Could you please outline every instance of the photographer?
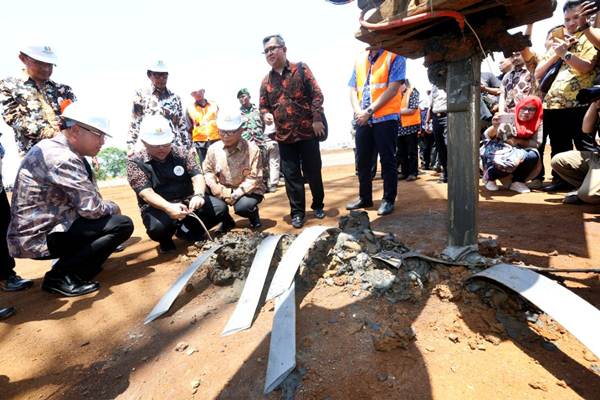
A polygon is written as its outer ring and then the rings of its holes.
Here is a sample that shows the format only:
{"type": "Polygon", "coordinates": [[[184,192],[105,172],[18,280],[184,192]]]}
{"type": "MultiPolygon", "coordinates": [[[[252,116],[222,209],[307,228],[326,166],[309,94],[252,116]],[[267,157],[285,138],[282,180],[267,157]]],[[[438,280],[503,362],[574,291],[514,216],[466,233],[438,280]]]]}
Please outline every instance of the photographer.
{"type": "Polygon", "coordinates": [[[583,203],[600,204],[600,150],[595,142],[595,136],[598,131],[598,114],[600,110],[600,100],[596,100],[588,108],[583,121],[582,130],[595,144],[595,148],[581,151],[577,150],[573,150],[561,153],[553,157],[551,163],[553,170],[563,179],[574,187],[578,188],[576,191],[568,193],[562,201],[566,204],[579,204],[583,203]]]}

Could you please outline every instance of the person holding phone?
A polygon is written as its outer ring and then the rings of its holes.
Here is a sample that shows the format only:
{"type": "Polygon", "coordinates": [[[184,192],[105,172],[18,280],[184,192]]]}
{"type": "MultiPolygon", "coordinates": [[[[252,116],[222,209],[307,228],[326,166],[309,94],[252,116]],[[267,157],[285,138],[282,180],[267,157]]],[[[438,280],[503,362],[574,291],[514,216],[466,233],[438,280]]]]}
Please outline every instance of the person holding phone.
{"type": "MultiPolygon", "coordinates": [[[[574,144],[577,149],[581,149],[583,144],[581,126],[588,105],[579,102],[576,97],[579,90],[591,86],[596,78],[596,66],[598,55],[598,51],[586,36],[580,32],[580,20],[581,2],[572,0],[568,0],[563,7],[564,19],[564,38],[561,40],[559,30],[553,33],[550,47],[535,72],[536,79],[541,80],[553,64],[562,59],[562,64],[543,101],[545,123],[544,128],[544,136],[550,137],[552,157],[561,152],[572,150],[574,144]]],[[[542,190],[550,192],[568,189],[570,185],[563,180],[553,170],[553,183],[542,190]]]]}
{"type": "Polygon", "coordinates": [[[526,193],[530,191],[525,182],[538,174],[541,167],[541,159],[537,148],[541,140],[543,122],[543,112],[541,99],[536,96],[527,96],[516,105],[514,113],[497,113],[492,120],[492,126],[485,131],[484,135],[486,139],[481,149],[482,162],[484,174],[485,188],[490,191],[500,190],[495,180],[499,179],[509,189],[518,193],[526,193]]]}

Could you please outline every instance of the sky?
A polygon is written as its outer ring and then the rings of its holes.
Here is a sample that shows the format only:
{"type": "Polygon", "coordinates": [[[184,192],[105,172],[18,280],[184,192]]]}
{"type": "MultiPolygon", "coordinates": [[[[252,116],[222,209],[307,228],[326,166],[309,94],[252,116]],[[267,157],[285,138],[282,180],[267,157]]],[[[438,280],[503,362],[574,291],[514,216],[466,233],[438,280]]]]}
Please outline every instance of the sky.
{"type": "MultiPolygon", "coordinates": [[[[131,113],[132,101],[136,89],[150,85],[146,73],[147,65],[158,59],[164,60],[170,71],[168,87],[181,96],[184,103],[193,101],[189,94],[192,89],[205,88],[207,98],[214,100],[223,108],[238,107],[236,92],[243,87],[247,87],[256,103],[261,80],[270,69],[262,53],[262,37],[279,32],[286,40],[288,60],[302,61],[311,68],[324,94],[324,107],[330,127],[330,135],[323,147],[337,147],[350,144],[350,122],[352,115],[347,84],[357,55],[366,45],[353,37],[358,28],[359,10],[355,2],[339,7],[323,0],[225,0],[213,1],[105,0],[101,2],[74,0],[22,0],[6,2],[2,6],[2,39],[0,43],[0,78],[21,74],[22,65],[17,57],[21,46],[36,43],[51,45],[59,58],[51,79],[71,86],[79,100],[92,103],[110,118],[113,139],[107,140],[107,146],[124,147],[131,113]]],[[[7,183],[15,175],[18,165],[12,130],[0,121],[1,142],[7,150],[3,174],[7,183]]],[[[422,94],[430,87],[422,60],[407,61],[407,76],[422,94]]],[[[546,30],[562,21],[562,12],[555,12],[553,19],[536,23],[533,37],[534,49],[542,49],[546,30]]],[[[500,56],[494,61],[484,62],[482,69],[496,71],[500,56]]],[[[558,11],[565,1],[560,0],[558,11]]]]}

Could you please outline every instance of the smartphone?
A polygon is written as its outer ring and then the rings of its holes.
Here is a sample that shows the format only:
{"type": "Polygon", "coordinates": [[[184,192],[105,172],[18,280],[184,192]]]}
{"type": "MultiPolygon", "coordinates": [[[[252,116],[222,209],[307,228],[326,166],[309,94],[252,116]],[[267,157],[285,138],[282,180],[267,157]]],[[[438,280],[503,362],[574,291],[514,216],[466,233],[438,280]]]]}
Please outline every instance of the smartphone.
{"type": "Polygon", "coordinates": [[[563,26],[559,26],[552,30],[551,35],[552,39],[553,38],[564,40],[565,39],[564,28],[563,26]]]}
{"type": "Polygon", "coordinates": [[[499,123],[514,124],[514,114],[502,114],[498,116],[499,123]]]}

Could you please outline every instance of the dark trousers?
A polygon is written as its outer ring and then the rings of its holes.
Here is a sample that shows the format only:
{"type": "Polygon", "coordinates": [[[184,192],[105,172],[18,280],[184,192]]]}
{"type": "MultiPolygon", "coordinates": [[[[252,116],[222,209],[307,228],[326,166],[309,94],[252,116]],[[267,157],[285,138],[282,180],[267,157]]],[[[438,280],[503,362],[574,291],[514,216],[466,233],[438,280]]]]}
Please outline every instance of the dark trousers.
{"type": "Polygon", "coordinates": [[[422,168],[429,169],[433,167],[437,158],[434,152],[434,145],[435,141],[434,137],[432,133],[424,133],[418,137],[418,141],[420,153],[420,156],[422,164],[422,168]]]}
{"type": "Polygon", "coordinates": [[[438,155],[438,159],[439,163],[442,168],[444,177],[447,178],[448,174],[447,169],[447,146],[446,142],[448,133],[447,122],[447,116],[439,117],[434,114],[432,121],[432,129],[436,147],[438,155]]]}
{"type": "MultiPolygon", "coordinates": [[[[513,171],[512,176],[512,182],[525,182],[532,172],[536,167],[539,159],[539,155],[536,151],[532,150],[526,150],[527,152],[526,156],[522,163],[513,171]]],[[[507,172],[501,171],[493,167],[488,171],[488,175],[491,180],[500,179],[511,174],[507,172]]]]}
{"type": "MultiPolygon", "coordinates": [[[[377,171],[377,163],[378,157],[377,150],[374,146],[373,150],[373,154],[371,170],[371,175],[372,179],[374,179],[376,175],[377,171]]],[[[355,147],[353,150],[354,154],[355,164],[355,175],[358,175],[358,154],[355,147]]]]}
{"type": "Polygon", "coordinates": [[[101,271],[101,266],[120,244],[127,240],[133,232],[133,222],[129,217],[121,215],[113,215],[97,219],[77,218],[66,232],[55,232],[48,235],[47,240],[50,258],[58,258],[50,273],[55,274],[73,273],[85,280],[91,279],[101,271]]]}
{"type": "Polygon", "coordinates": [[[15,262],[14,258],[10,256],[8,249],[6,237],[9,223],[11,219],[10,206],[7,198],[6,191],[2,190],[0,193],[0,280],[4,280],[14,274],[15,262]]]}
{"type": "Polygon", "coordinates": [[[311,207],[314,210],[324,208],[324,192],[321,171],[322,166],[319,143],[317,139],[311,139],[292,143],[279,143],[281,163],[281,169],[285,179],[286,191],[289,200],[291,211],[291,216],[299,215],[304,217],[306,208],[305,201],[304,179],[306,179],[309,185],[313,199],[311,207]]]}
{"type": "Polygon", "coordinates": [[[359,188],[359,196],[363,201],[372,202],[372,185],[371,166],[373,150],[375,148],[380,157],[384,190],[383,200],[394,203],[397,193],[397,185],[398,175],[395,155],[398,127],[398,120],[391,120],[357,127],[356,132],[356,149],[358,154],[359,188]]]}
{"type": "Polygon", "coordinates": [[[240,197],[234,205],[234,210],[235,214],[245,218],[252,218],[258,216],[258,205],[263,199],[263,195],[249,194],[240,197]]]}
{"type": "MultiPolygon", "coordinates": [[[[179,236],[191,241],[202,240],[205,234],[204,230],[199,222],[194,218],[189,216],[180,221],[171,219],[166,212],[149,206],[143,209],[141,213],[143,223],[146,228],[147,235],[154,241],[161,243],[169,243],[174,235],[177,231],[179,236]]],[[[203,222],[208,230],[225,219],[229,217],[227,204],[223,201],[213,196],[205,195],[205,203],[200,209],[193,211],[203,222]]]]}
{"type": "Polygon", "coordinates": [[[408,135],[399,135],[397,139],[397,150],[396,154],[397,160],[397,164],[400,169],[399,171],[405,176],[413,175],[417,177],[418,171],[418,139],[416,131],[415,133],[408,135]]]}
{"type": "Polygon", "coordinates": [[[210,141],[200,142],[193,142],[194,147],[196,148],[199,159],[200,165],[205,160],[208,148],[214,143],[218,141],[219,140],[208,140],[210,141]]]}
{"type": "MultiPolygon", "coordinates": [[[[543,161],[544,149],[546,142],[546,138],[550,138],[551,152],[551,157],[559,153],[572,150],[574,145],[577,150],[584,150],[583,145],[583,139],[582,124],[587,108],[585,107],[577,107],[579,108],[559,109],[544,109],[543,139],[542,143],[538,149],[542,160],[542,171],[538,177],[543,179],[545,172],[543,161]]],[[[552,171],[553,180],[561,179],[556,172],[552,171]]]]}

